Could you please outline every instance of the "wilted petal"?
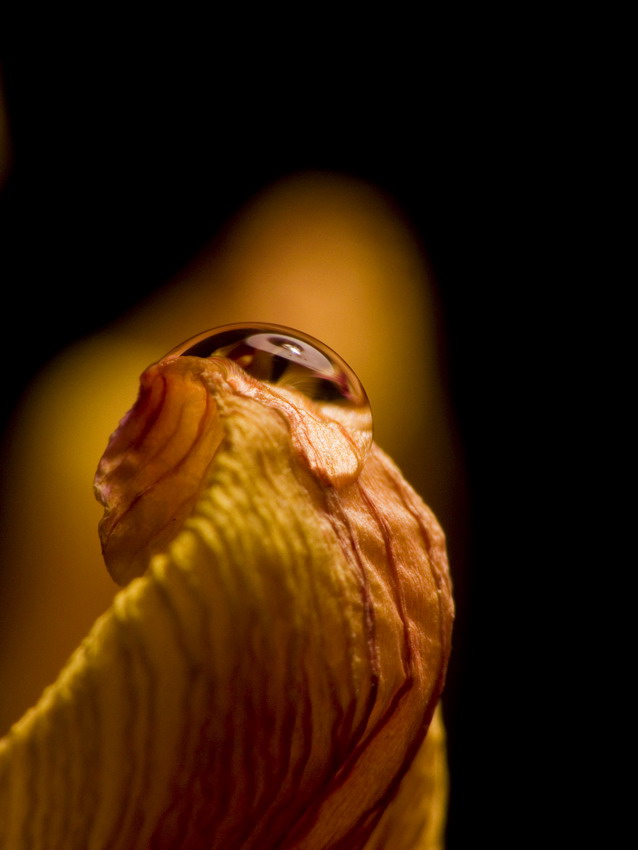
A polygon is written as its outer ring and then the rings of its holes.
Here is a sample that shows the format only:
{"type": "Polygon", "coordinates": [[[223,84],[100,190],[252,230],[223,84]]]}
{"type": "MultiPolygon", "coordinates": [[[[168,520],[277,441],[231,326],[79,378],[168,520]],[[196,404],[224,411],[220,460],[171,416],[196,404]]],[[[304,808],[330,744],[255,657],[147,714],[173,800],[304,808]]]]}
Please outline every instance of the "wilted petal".
{"type": "Polygon", "coordinates": [[[443,777],[440,741],[422,746],[443,685],[450,644],[452,606],[443,535],[433,516],[376,444],[366,456],[344,417],[335,422],[305,396],[258,382],[229,360],[186,357],[161,360],[144,374],[139,400],[111,440],[97,476],[97,492],[107,508],[101,530],[106,561],[117,580],[127,585],[35,709],[16,725],[0,748],[0,846],[14,848],[288,848],[426,847],[441,820],[441,789],[429,788],[427,776],[443,777]],[[412,846],[382,838],[398,830],[404,806],[415,838],[412,846]],[[432,810],[416,827],[411,790],[419,787],[432,810]]]}

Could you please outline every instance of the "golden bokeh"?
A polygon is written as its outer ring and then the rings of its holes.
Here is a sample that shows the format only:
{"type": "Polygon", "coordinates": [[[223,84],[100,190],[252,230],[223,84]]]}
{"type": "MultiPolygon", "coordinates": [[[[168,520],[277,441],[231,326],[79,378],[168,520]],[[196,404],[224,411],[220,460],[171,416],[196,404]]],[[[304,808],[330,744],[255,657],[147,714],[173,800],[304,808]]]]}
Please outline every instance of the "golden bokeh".
{"type": "Polygon", "coordinates": [[[360,377],[372,405],[376,441],[392,456],[409,480],[445,522],[450,481],[458,463],[452,422],[441,377],[435,291],[421,252],[400,212],[374,188],[354,180],[327,174],[301,174],[282,181],[256,197],[179,277],[99,334],[71,347],[39,376],[16,413],[5,472],[2,547],[3,610],[10,613],[0,637],[0,735],[40,696],[99,615],[109,606],[117,589],[104,568],[96,530],[102,511],[92,495],[93,475],[109,436],[135,399],[138,377],[144,368],[182,341],[206,329],[233,322],[269,322],[297,328],[320,339],[344,357],[360,377]]]}

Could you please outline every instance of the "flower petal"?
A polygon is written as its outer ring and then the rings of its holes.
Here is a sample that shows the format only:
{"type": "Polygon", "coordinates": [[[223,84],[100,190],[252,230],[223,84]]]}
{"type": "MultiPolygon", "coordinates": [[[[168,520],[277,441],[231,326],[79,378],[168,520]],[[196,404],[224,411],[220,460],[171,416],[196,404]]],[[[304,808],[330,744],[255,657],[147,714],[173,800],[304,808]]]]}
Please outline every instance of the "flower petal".
{"type": "Polygon", "coordinates": [[[306,397],[261,384],[228,360],[184,357],[162,360],[144,373],[139,401],[113,437],[98,471],[96,490],[106,509],[101,532],[108,568],[125,587],[39,703],[0,745],[0,845],[9,847],[122,848],[354,848],[378,846],[377,835],[393,826],[412,777],[441,762],[441,744],[423,744],[444,683],[453,614],[443,535],[433,516],[376,444],[366,457],[344,421],[332,421],[306,397]]]}

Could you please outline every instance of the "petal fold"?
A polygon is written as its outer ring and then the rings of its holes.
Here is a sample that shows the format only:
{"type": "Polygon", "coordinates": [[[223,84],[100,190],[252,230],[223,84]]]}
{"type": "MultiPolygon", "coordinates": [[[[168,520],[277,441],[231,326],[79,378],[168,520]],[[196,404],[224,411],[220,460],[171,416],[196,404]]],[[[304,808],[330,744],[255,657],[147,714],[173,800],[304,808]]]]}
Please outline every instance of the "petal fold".
{"type": "Polygon", "coordinates": [[[437,710],[450,650],[453,608],[444,537],[434,517],[378,445],[365,452],[346,416],[336,420],[303,395],[263,384],[223,358],[168,357],[143,374],[139,398],[110,441],[96,476],[96,493],[106,508],[100,531],[107,568],[124,587],[44,697],[0,744],[0,846],[15,848],[159,848],[275,850],[439,847],[445,797],[444,744],[437,710]]]}

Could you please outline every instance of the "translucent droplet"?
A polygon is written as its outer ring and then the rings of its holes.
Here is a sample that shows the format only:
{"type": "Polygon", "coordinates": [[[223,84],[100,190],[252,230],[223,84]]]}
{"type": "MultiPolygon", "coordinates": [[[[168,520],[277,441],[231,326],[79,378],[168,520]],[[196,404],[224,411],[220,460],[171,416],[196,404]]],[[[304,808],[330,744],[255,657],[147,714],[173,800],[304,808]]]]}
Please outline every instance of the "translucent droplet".
{"type": "Polygon", "coordinates": [[[372,417],[366,393],[357,376],[341,357],[323,343],[302,332],[278,325],[256,323],[226,325],[207,331],[188,340],[171,351],[168,356],[223,357],[234,361],[252,376],[269,384],[301,392],[319,405],[325,415],[356,430],[360,447],[367,450],[372,441],[372,417]]]}

